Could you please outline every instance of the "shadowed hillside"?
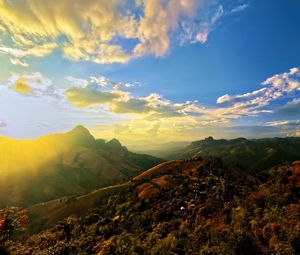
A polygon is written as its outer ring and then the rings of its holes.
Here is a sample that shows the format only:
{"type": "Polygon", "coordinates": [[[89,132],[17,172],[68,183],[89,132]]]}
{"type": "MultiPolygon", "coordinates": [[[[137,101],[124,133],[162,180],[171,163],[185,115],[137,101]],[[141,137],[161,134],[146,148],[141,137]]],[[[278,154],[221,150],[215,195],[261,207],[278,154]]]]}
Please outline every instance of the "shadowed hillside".
{"type": "Polygon", "coordinates": [[[0,138],[0,208],[7,205],[20,206],[25,206],[64,196],[77,195],[84,194],[97,188],[122,182],[128,180],[142,171],[163,161],[151,156],[138,154],[128,151],[126,147],[122,146],[118,140],[114,139],[108,142],[100,139],[95,139],[86,128],[79,126],[67,133],[50,135],[39,138],[35,140],[16,140],[4,137],[0,138]]]}
{"type": "Polygon", "coordinates": [[[212,157],[189,160],[168,162],[148,170],[125,184],[101,189],[81,197],[73,198],[73,201],[63,202],[58,206],[57,200],[50,202],[46,205],[38,205],[28,210],[36,210],[36,216],[56,219],[57,212],[65,212],[65,216],[70,216],[47,231],[31,236],[22,241],[6,241],[5,249],[14,254],[84,254],[110,255],[119,254],[126,255],[137,254],[221,254],[244,255],[273,254],[299,254],[300,250],[299,224],[300,220],[299,165],[282,165],[269,170],[264,179],[260,180],[250,175],[234,164],[225,163],[218,158],[212,157]],[[48,213],[42,211],[42,206],[46,206],[48,213]]]}
{"type": "Polygon", "coordinates": [[[248,140],[244,138],[240,138],[229,140],[222,139],[216,140],[211,137],[202,140],[193,142],[179,152],[170,154],[165,158],[170,159],[187,159],[200,156],[202,157],[209,156],[216,156],[228,161],[235,162],[249,171],[256,172],[267,169],[267,168],[286,162],[291,162],[300,158],[300,138],[276,138],[262,139],[248,140]]]}

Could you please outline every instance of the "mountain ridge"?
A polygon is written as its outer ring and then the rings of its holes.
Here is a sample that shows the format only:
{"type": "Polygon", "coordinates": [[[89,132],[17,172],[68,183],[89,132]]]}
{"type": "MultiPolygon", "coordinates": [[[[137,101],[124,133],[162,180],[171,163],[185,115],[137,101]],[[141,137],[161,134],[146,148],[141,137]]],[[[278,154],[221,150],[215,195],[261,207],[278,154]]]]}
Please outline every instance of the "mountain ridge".
{"type": "Polygon", "coordinates": [[[60,197],[66,195],[79,195],[100,187],[124,181],[142,171],[163,161],[164,160],[147,155],[138,154],[130,152],[115,139],[106,142],[100,139],[95,139],[85,127],[78,126],[70,131],[62,134],[54,134],[43,136],[34,140],[20,140],[8,139],[0,140],[0,147],[1,151],[0,158],[1,165],[0,174],[0,206],[11,205],[26,205],[60,197]]]}
{"type": "Polygon", "coordinates": [[[291,162],[300,158],[300,138],[296,137],[277,138],[247,139],[242,137],[228,140],[224,139],[214,139],[212,136],[205,139],[192,142],[187,146],[174,154],[169,154],[165,159],[187,159],[195,157],[216,156],[229,161],[235,162],[250,171],[258,172],[273,166],[286,162],[291,162]]]}
{"type": "MultiPolygon", "coordinates": [[[[300,200],[299,191],[299,161],[291,165],[283,165],[275,167],[266,172],[266,178],[260,180],[238,166],[229,162],[224,162],[219,158],[210,156],[203,158],[197,158],[186,160],[176,160],[160,164],[140,174],[123,184],[100,189],[80,197],[71,198],[65,201],[52,201],[44,208],[44,212],[36,207],[36,216],[30,224],[37,226],[44,223],[48,229],[40,233],[18,240],[7,242],[6,248],[13,255],[25,252],[42,253],[50,250],[54,254],[91,254],[104,255],[117,254],[128,255],[137,254],[223,254],[244,255],[275,254],[296,254],[300,253],[299,238],[300,200]]],[[[29,218],[34,217],[32,209],[29,209],[29,218]]]]}

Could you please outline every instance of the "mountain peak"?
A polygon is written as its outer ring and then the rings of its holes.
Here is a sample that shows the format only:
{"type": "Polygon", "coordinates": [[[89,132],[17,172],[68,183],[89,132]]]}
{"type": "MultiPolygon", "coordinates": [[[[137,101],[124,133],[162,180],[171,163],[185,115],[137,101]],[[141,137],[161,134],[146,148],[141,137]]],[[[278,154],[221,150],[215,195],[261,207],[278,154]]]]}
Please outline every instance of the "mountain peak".
{"type": "Polygon", "coordinates": [[[108,142],[107,141],[107,145],[114,147],[122,147],[122,145],[119,140],[118,140],[114,138],[108,142]]]}
{"type": "Polygon", "coordinates": [[[90,134],[89,130],[83,126],[81,125],[77,125],[77,126],[73,128],[70,132],[75,133],[89,133],[90,134]]]}
{"type": "Polygon", "coordinates": [[[85,143],[85,142],[90,143],[88,142],[93,142],[95,140],[93,136],[90,133],[88,129],[81,125],[79,125],[77,126],[67,133],[68,137],[72,138],[70,139],[75,139],[77,141],[85,143]]]}

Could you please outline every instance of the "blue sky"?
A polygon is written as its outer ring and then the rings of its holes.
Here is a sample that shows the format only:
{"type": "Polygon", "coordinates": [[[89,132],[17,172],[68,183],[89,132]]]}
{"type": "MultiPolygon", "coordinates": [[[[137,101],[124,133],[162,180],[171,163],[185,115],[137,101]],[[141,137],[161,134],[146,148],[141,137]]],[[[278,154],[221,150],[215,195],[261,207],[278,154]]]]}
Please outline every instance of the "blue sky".
{"type": "Polygon", "coordinates": [[[300,2],[296,0],[210,1],[187,0],[175,1],[156,0],[120,1],[109,3],[103,0],[93,1],[75,0],[78,8],[72,7],[63,16],[61,11],[71,5],[72,0],[66,1],[55,9],[50,1],[30,0],[26,2],[2,0],[3,4],[0,8],[0,62],[0,134],[20,138],[33,138],[48,133],[65,131],[78,124],[86,125],[97,136],[107,138],[116,137],[127,143],[140,141],[144,142],[157,138],[161,140],[194,140],[210,135],[227,138],[239,136],[254,137],[300,135],[300,69],[300,15],[300,2]]]}

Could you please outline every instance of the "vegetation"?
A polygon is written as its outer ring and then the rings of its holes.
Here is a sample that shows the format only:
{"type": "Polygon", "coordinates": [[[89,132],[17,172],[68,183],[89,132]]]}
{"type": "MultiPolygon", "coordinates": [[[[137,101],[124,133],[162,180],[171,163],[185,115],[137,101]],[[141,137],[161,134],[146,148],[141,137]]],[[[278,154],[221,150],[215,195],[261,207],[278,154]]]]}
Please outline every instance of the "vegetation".
{"type": "Polygon", "coordinates": [[[181,161],[174,161],[169,164],[163,164],[154,170],[132,180],[132,184],[127,189],[109,196],[84,216],[80,217],[69,217],[48,230],[22,239],[16,237],[5,239],[5,249],[11,254],[96,254],[101,255],[120,254],[194,254],[209,255],[230,254],[234,255],[277,254],[300,254],[300,194],[299,177],[295,167],[287,164],[270,169],[262,178],[258,179],[250,175],[237,166],[225,164],[222,160],[214,157],[181,161]]]}
{"type": "Polygon", "coordinates": [[[103,140],[94,138],[85,127],[79,126],[69,132],[64,134],[57,134],[45,136],[35,140],[22,141],[3,137],[0,137],[0,148],[1,152],[0,157],[1,166],[0,171],[0,206],[21,206],[26,207],[37,203],[67,196],[81,195],[98,188],[127,181],[132,177],[147,169],[160,163],[162,160],[151,156],[138,154],[130,152],[115,139],[107,142],[103,140]]]}
{"type": "Polygon", "coordinates": [[[228,161],[233,162],[241,166],[245,169],[254,173],[270,168],[276,165],[300,159],[300,138],[294,137],[280,138],[258,139],[248,140],[244,138],[239,138],[230,140],[220,139],[213,139],[211,136],[203,140],[193,142],[188,146],[181,150],[166,157],[168,159],[186,159],[194,157],[216,156],[228,161]]]}

